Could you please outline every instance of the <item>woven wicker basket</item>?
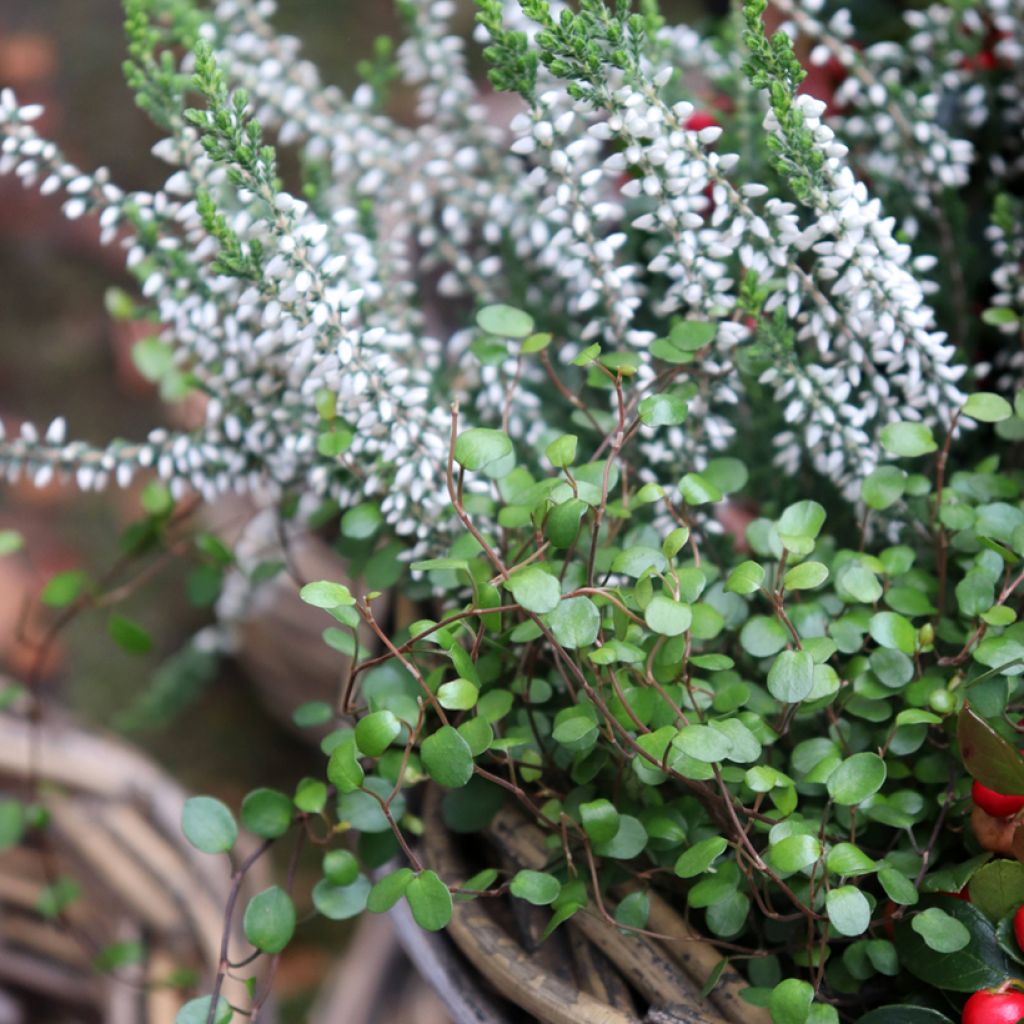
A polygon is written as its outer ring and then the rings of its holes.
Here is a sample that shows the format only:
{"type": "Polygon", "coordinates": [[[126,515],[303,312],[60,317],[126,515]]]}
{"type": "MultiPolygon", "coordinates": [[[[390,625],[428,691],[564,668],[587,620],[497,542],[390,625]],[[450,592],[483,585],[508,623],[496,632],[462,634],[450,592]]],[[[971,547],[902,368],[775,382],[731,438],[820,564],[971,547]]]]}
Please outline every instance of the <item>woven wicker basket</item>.
{"type": "MultiPolygon", "coordinates": [[[[194,971],[200,986],[207,985],[219,959],[224,909],[230,882],[226,858],[205,856],[189,846],[181,834],[180,821],[185,792],[153,763],[121,741],[48,719],[38,728],[17,712],[0,713],[0,795],[25,799],[31,795],[30,766],[34,765],[35,797],[51,817],[44,842],[32,835],[21,846],[0,851],[0,989],[5,997],[0,1003],[0,1024],[35,1024],[78,1021],[105,1024],[171,1024],[186,995],[166,984],[175,972],[194,971]],[[59,923],[45,918],[37,910],[43,888],[56,877],[74,878],[82,891],[59,923]],[[110,944],[138,940],[145,948],[145,960],[110,975],[97,972],[91,964],[96,954],[110,944]]],[[[229,981],[224,995],[245,1003],[244,989],[229,981]]],[[[246,878],[246,891],[262,887],[259,870],[246,878]]],[[[235,940],[230,956],[243,956],[249,947],[235,940]]]]}

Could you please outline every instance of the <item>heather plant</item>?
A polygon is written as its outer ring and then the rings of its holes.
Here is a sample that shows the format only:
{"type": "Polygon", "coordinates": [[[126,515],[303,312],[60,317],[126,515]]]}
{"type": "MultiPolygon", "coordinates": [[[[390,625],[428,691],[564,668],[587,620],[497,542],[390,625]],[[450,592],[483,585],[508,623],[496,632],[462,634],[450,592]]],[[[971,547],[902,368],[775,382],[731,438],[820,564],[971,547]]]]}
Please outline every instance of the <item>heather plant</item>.
{"type": "MultiPolygon", "coordinates": [[[[66,439],[63,419],[0,442],[7,477],[72,476],[85,491],[153,472],[130,552],[167,549],[197,499],[248,494],[254,517],[234,548],[201,532],[193,587],[219,614],[200,647],[225,646],[231,622],[270,576],[288,571],[288,538],[313,527],[358,546],[359,586],[300,578],[302,598],[326,617],[325,642],[352,661],[337,702],[297,708],[298,724],[327,726],[325,776],[247,795],[240,822],[262,842],[235,866],[235,879],[284,838],[324,848],[323,875],[306,901],[287,880],[237,909],[250,944],[276,962],[307,908],[336,921],[405,901],[423,928],[444,929],[458,900],[508,897],[551,908],[550,931],[586,913],[643,936],[653,891],[686,912],[723,954],[706,996],[728,982],[778,1023],[949,1021],[967,992],[1016,983],[1024,963],[1010,920],[1024,897],[1015,818],[979,796],[968,821],[970,780],[1012,801],[1024,788],[1024,762],[1015,751],[1022,651],[1017,619],[1024,527],[1016,444],[1024,435],[1021,372],[1022,11],[1008,0],[910,10],[894,40],[815,0],[746,0],[708,34],[665,22],[654,3],[477,0],[477,38],[510,116],[471,78],[448,0],[402,0],[403,43],[380,43],[351,96],[323,84],[294,41],[272,29],[270,2],[127,0],[128,84],[164,134],[154,153],[173,168],[163,190],[133,194],[73,165],[31,126],[39,112],[2,93],[0,171],[65,196],[68,217],[97,216],[106,242],[124,245],[139,294],[111,293],[111,312],[153,324],[134,358],[168,400],[202,396],[203,426],[99,447],[66,439]],[[443,877],[422,859],[420,792],[441,787],[445,828],[482,833],[503,806],[516,806],[549,838],[544,871],[487,865],[473,878],[443,877]],[[397,632],[375,611],[380,591],[398,582],[423,618],[397,632]],[[414,124],[386,113],[395,80],[416,88],[414,124]],[[834,85],[820,100],[802,89],[808,66],[826,70],[834,85]]],[[[205,795],[186,805],[184,834],[201,851],[234,855],[239,829],[232,809],[205,795]]],[[[66,573],[43,592],[62,619],[113,602],[101,582],[66,573]]],[[[262,1015],[270,987],[239,1009],[221,1000],[226,958],[211,990],[182,1009],[181,1024],[262,1015]]],[[[145,635],[123,616],[111,631],[124,648],[145,650],[145,635]]]]}
{"type": "MultiPolygon", "coordinates": [[[[182,0],[129,0],[127,81],[167,137],[154,150],[174,171],[159,192],[126,194],[101,172],[82,172],[30,127],[36,113],[5,92],[3,169],[48,192],[65,191],[67,216],[97,215],[107,241],[124,244],[143,297],[114,303],[126,314],[151,318],[155,334],[136,348],[139,363],[172,397],[192,388],[208,397],[203,428],[96,448],[66,439],[62,420],[40,434],[30,423],[1,450],[8,475],[74,474],[84,489],[127,480],[151,465],[178,496],[191,488],[209,499],[228,490],[349,502],[373,499],[395,532],[426,542],[445,502],[430,469],[445,449],[445,402],[455,396],[486,426],[519,364],[491,345],[467,353],[466,318],[448,314],[440,332],[432,289],[482,305],[505,302],[539,311],[564,338],[556,362],[596,342],[633,352],[641,384],[680,354],[668,331],[679,313],[714,324],[714,344],[704,350],[696,412],[663,442],[638,445],[647,467],[696,468],[737,438],[740,400],[775,426],[775,458],[789,470],[806,464],[837,481],[850,497],[878,459],[878,431],[896,417],[943,423],[961,399],[955,346],[992,345],[969,311],[985,281],[965,281],[959,245],[976,244],[966,219],[995,210],[991,256],[976,263],[992,275],[999,296],[1016,277],[1018,217],[1002,194],[1019,179],[1019,20],[1005,3],[909,14],[905,38],[859,48],[850,16],[841,10],[824,19],[818,4],[778,8],[791,18],[772,44],[761,25],[764,4],[751,4],[725,21],[720,40],[664,23],[654,6],[583,4],[577,12],[540,2],[509,10],[496,0],[480,3],[479,23],[495,86],[518,93],[526,105],[505,130],[494,125],[467,70],[463,42],[445,31],[453,6],[445,1],[400,4],[409,36],[393,53],[385,45],[351,97],[322,84],[293,39],[275,34],[268,20],[273,5],[225,0],[206,11],[182,0]],[[833,117],[798,87],[804,74],[788,41],[843,69],[833,117]],[[409,128],[382,112],[389,84],[397,75],[418,88],[418,122],[409,128]],[[941,325],[930,305],[934,270],[951,283],[941,325]],[[283,179],[276,148],[298,152],[301,179],[283,179]]],[[[550,388],[544,370],[532,369],[505,426],[524,436],[550,388]]],[[[1008,294],[997,326],[1018,322],[1008,294]]]]}

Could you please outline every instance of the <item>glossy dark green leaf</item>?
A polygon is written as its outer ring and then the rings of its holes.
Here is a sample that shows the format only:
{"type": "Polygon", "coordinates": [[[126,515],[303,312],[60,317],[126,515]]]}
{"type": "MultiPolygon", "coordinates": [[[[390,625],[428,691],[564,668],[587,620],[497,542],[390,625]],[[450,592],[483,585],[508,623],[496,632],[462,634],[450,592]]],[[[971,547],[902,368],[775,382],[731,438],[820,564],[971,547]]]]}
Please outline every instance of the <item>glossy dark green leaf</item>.
{"type": "Polygon", "coordinates": [[[965,703],[958,717],[958,739],[960,754],[967,770],[974,779],[997,792],[1010,795],[1024,795],[1024,760],[1016,749],[995,732],[995,731],[965,703]]]}
{"type": "Polygon", "coordinates": [[[1024,904],[1024,865],[1016,860],[996,859],[979,868],[970,880],[969,891],[971,902],[994,923],[1024,904]]]}
{"type": "Polygon", "coordinates": [[[877,1008],[858,1018],[857,1024],[954,1024],[950,1017],[934,1009],[903,1004],[893,1004],[877,1008]]]}

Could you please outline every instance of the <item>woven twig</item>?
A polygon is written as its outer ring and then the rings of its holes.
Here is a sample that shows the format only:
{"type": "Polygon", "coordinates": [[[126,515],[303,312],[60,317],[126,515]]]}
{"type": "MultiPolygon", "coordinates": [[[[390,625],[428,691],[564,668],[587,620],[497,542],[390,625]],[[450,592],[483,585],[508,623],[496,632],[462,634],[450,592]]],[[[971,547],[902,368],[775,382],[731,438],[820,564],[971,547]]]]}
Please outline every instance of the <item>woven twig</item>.
{"type": "MultiPolygon", "coordinates": [[[[107,1024],[172,1024],[184,996],[161,987],[176,969],[187,967],[206,976],[216,968],[229,875],[226,859],[204,856],[187,844],[179,826],[186,793],[154,764],[126,744],[50,718],[37,726],[14,713],[0,714],[0,793],[39,800],[51,817],[45,840],[51,871],[46,870],[43,850],[32,845],[0,853],[0,982],[96,1015],[107,1024]],[[110,943],[144,937],[147,962],[118,970],[116,978],[95,973],[90,962],[98,951],[110,943]],[[38,915],[38,899],[54,873],[77,880],[82,893],[58,924],[38,915]]],[[[244,1002],[245,988],[233,981],[224,994],[233,1001],[244,1002]]],[[[247,890],[264,887],[259,869],[247,879],[247,890]]],[[[243,956],[249,948],[239,941],[231,956],[243,956]]]]}

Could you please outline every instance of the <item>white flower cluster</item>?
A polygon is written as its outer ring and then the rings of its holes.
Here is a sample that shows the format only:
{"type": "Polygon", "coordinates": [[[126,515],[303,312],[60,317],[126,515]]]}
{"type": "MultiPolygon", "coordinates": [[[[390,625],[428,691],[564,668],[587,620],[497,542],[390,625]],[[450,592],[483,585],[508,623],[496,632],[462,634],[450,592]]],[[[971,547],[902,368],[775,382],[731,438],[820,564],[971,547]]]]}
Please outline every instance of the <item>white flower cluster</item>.
{"type": "Polygon", "coordinates": [[[992,276],[993,293],[990,308],[986,316],[996,329],[1012,340],[1005,350],[1000,351],[996,366],[1001,374],[999,383],[1004,389],[1016,392],[1021,386],[1024,379],[1024,203],[1005,194],[1000,197],[994,217],[986,232],[996,263],[992,276]]]}
{"type": "MultiPolygon", "coordinates": [[[[125,194],[102,171],[83,173],[31,128],[38,110],[19,106],[8,90],[0,102],[0,169],[48,192],[64,190],[67,216],[98,215],[106,241],[124,245],[180,371],[191,375],[208,397],[203,428],[191,434],[155,430],[143,443],[98,449],[64,440],[62,422],[40,437],[31,426],[0,446],[0,463],[9,475],[74,473],[84,488],[127,482],[140,467],[152,466],[179,493],[189,487],[210,498],[229,490],[350,500],[375,498],[395,531],[426,541],[445,526],[444,479],[452,397],[472,399],[476,417],[535,438],[542,430],[548,374],[511,356],[480,367],[470,353],[466,300],[520,304],[559,335],[553,361],[565,363],[591,342],[632,352],[640,363],[631,387],[686,383],[696,390],[683,426],[643,431],[643,473],[691,469],[733,439],[743,386],[737,355],[753,341],[756,315],[782,309],[795,343],[764,372],[790,425],[778,438],[779,459],[789,469],[805,458],[850,489],[877,463],[877,433],[891,419],[940,419],[960,400],[952,350],[928,303],[934,254],[912,252],[863,180],[909,193],[920,210],[941,191],[966,185],[974,152],[947,129],[946,93],[955,91],[965,124],[975,125],[987,107],[966,73],[947,67],[929,83],[921,70],[939,34],[954,35],[965,21],[948,13],[928,24],[911,14],[912,46],[853,49],[847,15],[818,19],[819,0],[777,0],[793,27],[819,43],[813,59],[835,56],[850,72],[836,99],[846,110],[836,130],[823,120],[824,104],[803,96],[798,102],[820,158],[801,206],[781,199],[762,183],[764,138],[750,142],[758,177],[686,95],[691,75],[719,83],[739,74],[740,55],[724,52],[686,27],[663,27],[632,76],[608,66],[585,101],[569,82],[542,68],[531,106],[478,90],[467,70],[464,43],[449,30],[452,0],[407,0],[400,5],[409,29],[396,60],[404,80],[417,89],[419,123],[408,127],[380,113],[371,85],[346,94],[324,83],[293,40],[272,27],[273,0],[217,0],[201,30],[230,89],[248,93],[248,113],[230,112],[232,131],[255,119],[281,146],[296,147],[312,187],[303,199],[280,187],[270,166],[211,155],[202,140],[223,128],[214,109],[196,123],[180,115],[154,153],[174,168],[163,190],[125,194]],[[649,350],[677,317],[715,322],[715,340],[667,372],[649,350]],[[759,310],[748,308],[743,288],[755,279],[766,291],[759,310]],[[226,245],[249,270],[231,272],[222,259],[226,245]]],[[[758,94],[744,84],[744,96],[769,134],[784,140],[758,94]]],[[[1014,0],[986,0],[997,25],[1014,18],[1014,0]]],[[[1019,21],[996,44],[1009,53],[1019,42],[1019,21]]]]}
{"type": "Polygon", "coordinates": [[[952,137],[946,125],[954,119],[950,106],[962,108],[961,121],[974,127],[985,118],[985,87],[979,83],[969,84],[970,75],[956,66],[963,56],[962,50],[951,50],[954,33],[982,20],[974,10],[964,19],[950,7],[938,3],[925,11],[910,10],[903,15],[912,32],[908,43],[883,41],[859,50],[852,44],[854,29],[849,9],[836,9],[825,23],[812,13],[822,3],[781,0],[775,5],[791,20],[795,32],[807,36],[813,45],[809,60],[820,67],[834,60],[846,75],[836,89],[833,104],[838,112],[849,111],[837,119],[837,131],[855,148],[864,173],[904,190],[921,212],[933,212],[937,198],[946,188],[961,188],[968,183],[974,155],[973,145],[965,139],[952,137]],[[940,47],[935,41],[939,35],[947,45],[940,47]],[[941,50],[940,54],[928,53],[929,49],[941,50]]]}
{"type": "Polygon", "coordinates": [[[995,289],[991,306],[1011,311],[1016,315],[1016,319],[1007,318],[1005,322],[995,324],[1007,335],[1020,335],[1024,321],[1024,218],[1019,217],[1013,221],[1009,231],[997,224],[990,225],[986,233],[998,263],[992,275],[992,282],[995,289]]]}

